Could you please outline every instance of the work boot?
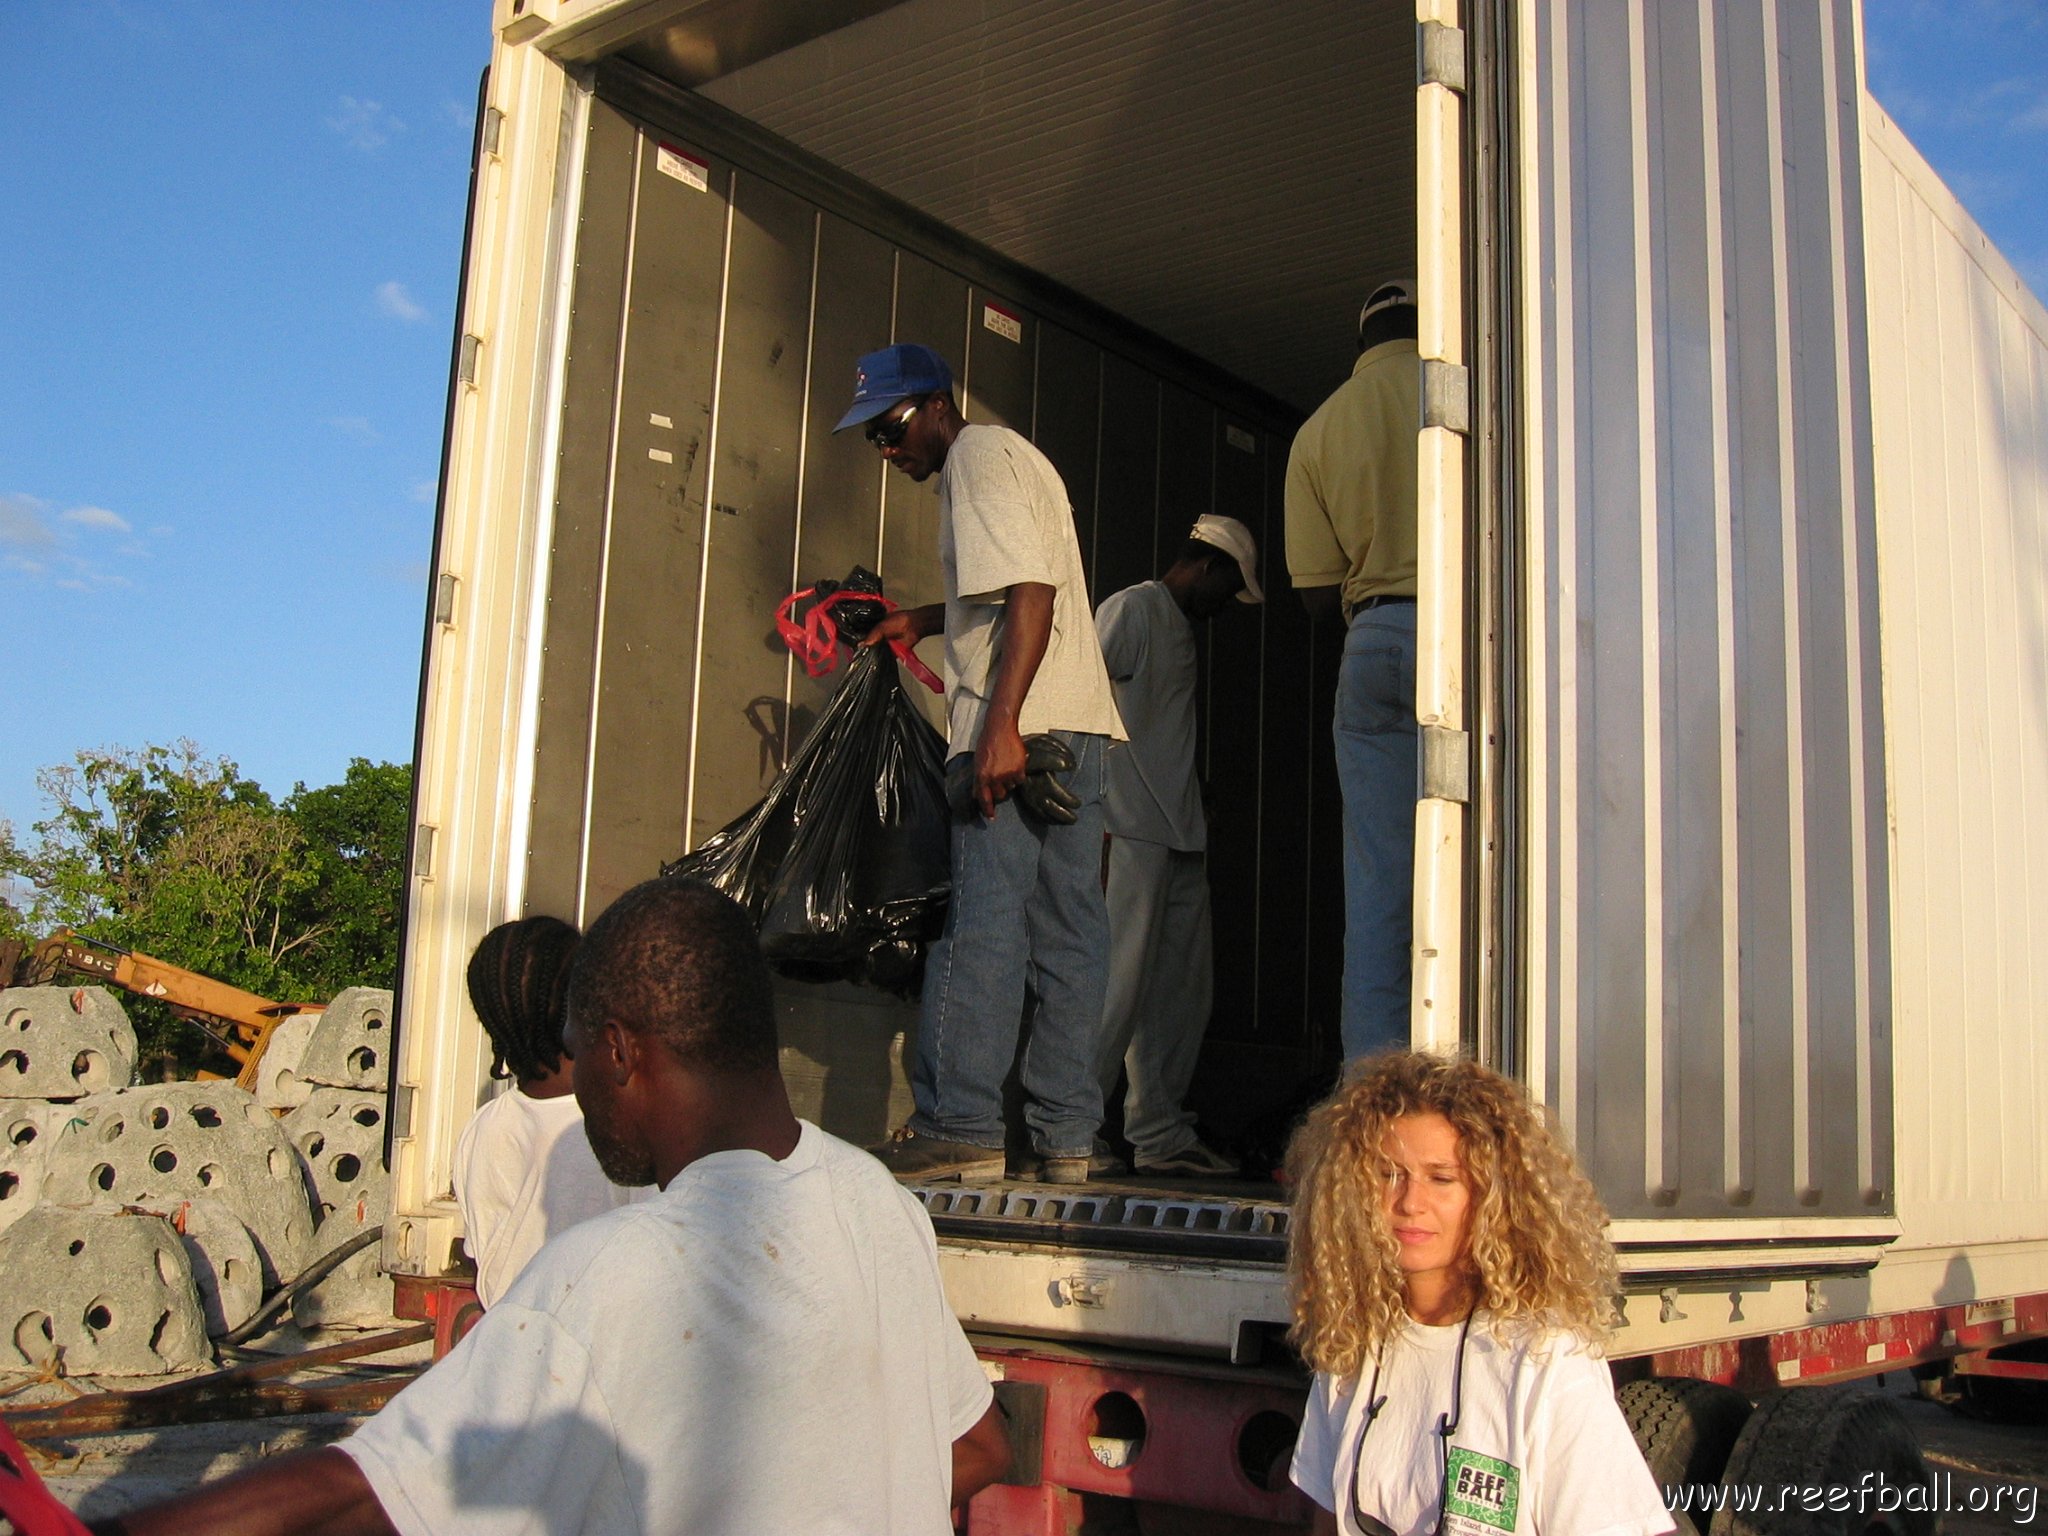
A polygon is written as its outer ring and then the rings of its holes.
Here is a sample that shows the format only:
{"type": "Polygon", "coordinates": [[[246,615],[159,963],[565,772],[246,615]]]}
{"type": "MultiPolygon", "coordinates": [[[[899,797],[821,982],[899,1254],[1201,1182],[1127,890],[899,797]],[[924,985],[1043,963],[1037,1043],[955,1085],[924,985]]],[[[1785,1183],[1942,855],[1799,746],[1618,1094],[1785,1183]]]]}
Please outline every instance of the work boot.
{"type": "Polygon", "coordinates": [[[1127,1170],[1123,1161],[1098,1138],[1094,1152],[1087,1158],[1075,1157],[1046,1158],[1037,1154],[1028,1154],[1018,1157],[1010,1176],[1020,1181],[1061,1184],[1080,1184],[1092,1179],[1123,1174],[1127,1170]]]}
{"type": "Polygon", "coordinates": [[[927,1136],[916,1132],[906,1125],[895,1130],[884,1145],[868,1149],[899,1182],[910,1184],[956,1180],[963,1183],[1000,1181],[1005,1172],[1004,1150],[927,1136]]]}

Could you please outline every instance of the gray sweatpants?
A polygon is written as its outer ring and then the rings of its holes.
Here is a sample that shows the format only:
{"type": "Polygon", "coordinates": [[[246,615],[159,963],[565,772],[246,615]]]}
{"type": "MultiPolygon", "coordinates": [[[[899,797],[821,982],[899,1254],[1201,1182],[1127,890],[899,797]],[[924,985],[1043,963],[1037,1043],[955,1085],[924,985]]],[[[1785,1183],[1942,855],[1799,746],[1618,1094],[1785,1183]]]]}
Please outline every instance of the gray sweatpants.
{"type": "Polygon", "coordinates": [[[1212,1007],[1213,970],[1210,895],[1203,854],[1116,836],[1110,840],[1106,894],[1111,937],[1109,972],[1097,1069],[1106,1102],[1113,1093],[1120,1065],[1129,1076],[1124,1111],[1124,1133],[1140,1163],[1162,1160],[1184,1150],[1196,1141],[1194,1114],[1183,1107],[1212,1007]]]}

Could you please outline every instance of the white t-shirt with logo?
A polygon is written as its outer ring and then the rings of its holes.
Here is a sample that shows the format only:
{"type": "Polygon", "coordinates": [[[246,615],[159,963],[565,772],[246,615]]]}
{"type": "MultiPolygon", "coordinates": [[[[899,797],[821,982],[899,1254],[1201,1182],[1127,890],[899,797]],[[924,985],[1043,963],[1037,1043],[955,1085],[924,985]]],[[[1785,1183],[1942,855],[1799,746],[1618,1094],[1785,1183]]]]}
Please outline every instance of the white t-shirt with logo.
{"type": "Polygon", "coordinates": [[[1459,1328],[1409,1324],[1386,1351],[1376,1390],[1383,1405],[1361,1441],[1373,1366],[1354,1379],[1314,1378],[1290,1476],[1317,1503],[1336,1512],[1340,1531],[1352,1531],[1353,1488],[1360,1508],[1402,1536],[1436,1530],[1441,1499],[1446,1536],[1651,1536],[1675,1526],[1616,1401],[1607,1365],[1570,1334],[1513,1328],[1504,1340],[1492,1337],[1483,1312],[1472,1319],[1457,1396],[1457,1427],[1444,1439],[1435,1432],[1441,1417],[1453,1410],[1459,1328]]]}
{"type": "Polygon", "coordinates": [[[1055,588],[1051,633],[1020,713],[1020,735],[1060,730],[1125,739],[1096,635],[1069,499],[1054,465],[1030,442],[1009,428],[968,424],[952,443],[940,474],[940,550],[945,586],[945,648],[949,755],[970,752],[977,745],[992,693],[1008,588],[1027,581],[1055,588]]]}
{"type": "Polygon", "coordinates": [[[796,1148],[780,1162],[754,1151],[720,1152],[687,1166],[661,1193],[575,1227],[550,1242],[456,1348],[343,1443],[400,1533],[457,1532],[479,1536],[609,1536],[613,1533],[898,1533],[949,1534],[951,1445],[985,1413],[993,1393],[940,1289],[935,1240],[923,1208],[869,1155],[804,1122],[796,1148]]]}
{"type": "Polygon", "coordinates": [[[453,1172],[454,1192],[463,1217],[465,1246],[477,1267],[477,1295],[487,1309],[498,1301],[535,1253],[552,1237],[583,1220],[611,1211],[632,1198],[627,1190],[612,1185],[599,1168],[582,1128],[582,1117],[573,1094],[539,1100],[513,1088],[482,1106],[459,1137],[453,1172]]]}

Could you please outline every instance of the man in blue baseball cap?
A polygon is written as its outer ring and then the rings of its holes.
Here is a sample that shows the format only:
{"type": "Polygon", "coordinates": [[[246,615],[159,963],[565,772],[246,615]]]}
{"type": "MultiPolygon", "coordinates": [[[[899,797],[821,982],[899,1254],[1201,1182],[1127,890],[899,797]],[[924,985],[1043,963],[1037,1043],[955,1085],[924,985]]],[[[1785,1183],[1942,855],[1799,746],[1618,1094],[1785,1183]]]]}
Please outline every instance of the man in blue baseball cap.
{"type": "Polygon", "coordinates": [[[1002,1085],[1016,1054],[1029,980],[1037,1012],[1018,1068],[1037,1173],[1049,1182],[1084,1182],[1102,1109],[1095,1067],[1108,969],[1109,932],[1100,878],[1105,754],[1124,734],[1098,644],[1068,495],[1056,468],[1026,438],[1006,428],[964,421],[945,360],[925,346],[899,343],[860,358],[853,404],[835,430],[861,426],[888,463],[920,483],[937,474],[944,602],[891,614],[866,643],[945,635],[949,776],[970,781],[972,803],[953,825],[952,891],[945,931],[927,957],[912,1081],[916,1112],[877,1154],[904,1181],[1000,1179],[1006,1170],[1002,1085]],[[1028,813],[1017,794],[1034,759],[1060,755],[1047,737],[1071,754],[1058,820],[1028,813]]]}

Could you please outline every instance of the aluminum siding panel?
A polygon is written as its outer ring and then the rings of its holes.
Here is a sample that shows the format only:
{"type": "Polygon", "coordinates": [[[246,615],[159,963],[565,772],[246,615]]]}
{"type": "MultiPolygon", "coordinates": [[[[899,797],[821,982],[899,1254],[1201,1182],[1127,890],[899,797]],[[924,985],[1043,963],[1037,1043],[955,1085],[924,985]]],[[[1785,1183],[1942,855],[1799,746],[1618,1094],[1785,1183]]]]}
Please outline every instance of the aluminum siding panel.
{"type": "Polygon", "coordinates": [[[1891,1209],[1890,1005],[1859,173],[1855,20],[1851,0],[1783,7],[1770,0],[1590,6],[1523,0],[1524,301],[1533,378],[1524,429],[1535,444],[1526,516],[1529,682],[1531,980],[1528,1055],[1537,1089],[1559,1109],[1617,1217],[1875,1216],[1891,1209]]]}

